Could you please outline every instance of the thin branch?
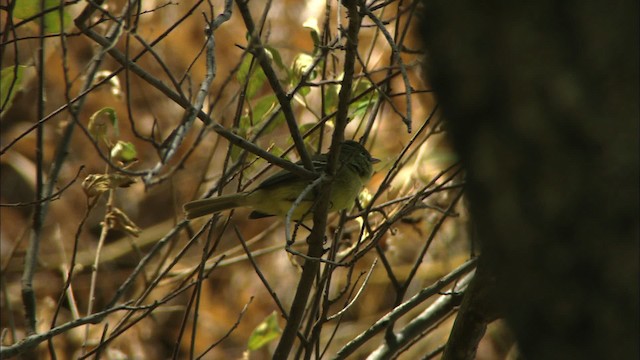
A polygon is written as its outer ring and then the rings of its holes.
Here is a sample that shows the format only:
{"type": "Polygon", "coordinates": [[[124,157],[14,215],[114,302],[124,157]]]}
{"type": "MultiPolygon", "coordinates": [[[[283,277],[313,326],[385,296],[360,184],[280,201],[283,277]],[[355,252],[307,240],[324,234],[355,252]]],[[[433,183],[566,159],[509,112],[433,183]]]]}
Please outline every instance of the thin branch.
{"type": "Polygon", "coordinates": [[[460,303],[461,298],[460,293],[465,291],[474,274],[473,273],[465,276],[457,283],[453,290],[454,294],[441,295],[437,300],[420,314],[403,327],[395,336],[393,344],[386,342],[369,355],[368,359],[375,360],[389,359],[405,347],[405,345],[420,335],[427,329],[433,326],[453,311],[460,303]]]}
{"type": "MultiPolygon", "coordinates": [[[[197,117],[221,136],[225,138],[232,144],[240,147],[268,161],[304,178],[314,178],[315,174],[298,165],[274,155],[266,151],[254,144],[247,141],[213,120],[204,111],[198,111],[197,117]]],[[[133,72],[177,104],[185,109],[193,109],[192,105],[188,100],[169,88],[161,81],[151,75],[139,65],[131,61],[117,49],[111,48],[107,52],[117,61],[123,65],[127,65],[133,72]]],[[[102,46],[108,47],[110,43],[107,39],[96,32],[83,25],[79,25],[87,36],[102,46]]],[[[106,156],[101,155],[105,161],[123,173],[136,176],[146,176],[148,171],[133,172],[122,169],[111,163],[106,156]]]]}
{"type": "Polygon", "coordinates": [[[453,282],[457,280],[462,276],[475,268],[477,262],[476,258],[469,260],[440,279],[429,287],[423,289],[418,293],[382,317],[368,328],[366,331],[355,337],[341,349],[337,352],[333,359],[345,359],[369,340],[379,333],[385,330],[390,322],[394,322],[414,308],[418,306],[428,299],[437,294],[444,288],[453,282]]]}
{"type": "MultiPolygon", "coordinates": [[[[334,175],[338,165],[338,158],[341,144],[344,138],[344,130],[348,121],[348,107],[350,103],[355,61],[358,43],[358,37],[361,21],[358,11],[358,7],[355,0],[344,3],[348,10],[349,24],[347,35],[346,50],[344,64],[344,81],[339,93],[338,108],[336,114],[335,129],[333,133],[326,171],[329,176],[334,175]]],[[[304,263],[302,272],[291,308],[289,320],[284,329],[279,343],[274,353],[274,358],[283,359],[288,358],[305,311],[311,289],[319,270],[320,262],[306,259],[304,263]]],[[[321,183],[318,193],[313,215],[314,226],[307,240],[309,246],[307,254],[310,258],[320,258],[323,253],[323,241],[325,233],[331,188],[332,183],[330,181],[321,183]]],[[[308,354],[310,349],[306,349],[308,354]]]]}
{"type": "Polygon", "coordinates": [[[37,201],[27,202],[23,202],[7,204],[0,203],[0,207],[22,207],[34,205],[38,202],[49,202],[54,201],[60,199],[61,195],[72,185],[74,184],[80,175],[80,174],[84,169],[84,165],[81,165],[78,169],[74,178],[65,185],[59,190],[44,198],[37,201]]]}
{"type": "MultiPolygon", "coordinates": [[[[36,333],[36,308],[35,293],[33,287],[33,278],[35,273],[36,261],[38,255],[42,231],[42,227],[46,214],[46,206],[42,201],[46,196],[43,182],[44,172],[43,165],[44,139],[44,130],[43,125],[39,124],[36,131],[36,146],[35,150],[36,172],[35,207],[33,213],[33,219],[30,237],[25,257],[23,273],[21,284],[22,299],[25,311],[25,317],[27,333],[32,334],[36,333]]],[[[38,51],[38,63],[37,67],[38,77],[38,84],[37,107],[38,118],[44,117],[45,105],[45,39],[41,36],[38,51]]],[[[43,36],[45,31],[45,16],[39,17],[40,35],[43,36]]],[[[41,12],[45,11],[45,3],[43,0],[39,2],[41,12]]]]}
{"type": "Polygon", "coordinates": [[[99,324],[108,315],[112,313],[124,310],[138,310],[147,308],[150,306],[140,306],[134,307],[127,305],[121,305],[95,313],[79,319],[68,322],[43,333],[30,335],[14,345],[0,347],[0,357],[5,358],[10,358],[30,349],[34,348],[39,344],[53,337],[69,331],[74,328],[88,324],[99,324]]]}
{"type": "Polygon", "coordinates": [[[253,256],[251,251],[248,247],[247,244],[239,230],[235,225],[234,227],[234,231],[239,240],[239,241],[247,256],[247,257],[259,278],[271,296],[278,307],[283,317],[287,320],[288,316],[287,313],[277,294],[270,285],[264,275],[260,270],[253,256]]]}
{"type": "Polygon", "coordinates": [[[488,324],[497,319],[501,314],[501,310],[495,300],[495,295],[497,291],[496,279],[487,266],[487,260],[481,255],[475,276],[466,290],[448,340],[442,356],[442,360],[471,360],[475,359],[478,345],[484,335],[487,328],[488,324]]]}
{"type": "Polygon", "coordinates": [[[360,288],[355,295],[352,300],[339,311],[335,314],[329,316],[325,319],[328,321],[332,320],[341,316],[356,302],[364,290],[375,267],[377,263],[377,258],[372,263],[372,264],[360,288]]]}
{"type": "Polygon", "coordinates": [[[155,243],[153,247],[138,263],[134,269],[123,283],[117,289],[113,297],[108,303],[107,308],[112,307],[118,302],[120,298],[131,286],[138,275],[144,268],[154,257],[158,251],[177,235],[180,230],[185,227],[188,223],[187,221],[182,221],[169,231],[165,236],[155,243]]]}
{"type": "Polygon", "coordinates": [[[412,87],[407,74],[406,69],[401,58],[399,50],[393,38],[384,25],[377,16],[371,12],[365,4],[361,8],[362,12],[372,20],[383,34],[391,48],[393,53],[393,57],[399,66],[405,86],[407,106],[407,113],[406,117],[403,117],[403,121],[407,127],[408,132],[411,132],[412,108],[412,104],[411,97],[412,87]]]}
{"type": "Polygon", "coordinates": [[[148,186],[154,184],[153,177],[157,175],[168,161],[177,151],[192,125],[198,113],[202,111],[203,105],[208,95],[209,89],[216,76],[217,71],[215,49],[215,39],[214,32],[219,26],[230,18],[232,9],[232,0],[226,0],[224,12],[211,21],[207,20],[207,25],[205,31],[207,36],[206,43],[206,74],[201,84],[194,104],[186,110],[186,114],[184,119],[181,123],[171,134],[162,146],[161,155],[161,160],[153,169],[149,171],[145,177],[145,182],[148,186]]]}
{"type": "Polygon", "coordinates": [[[249,301],[245,304],[243,308],[240,312],[236,321],[228,331],[219,339],[204,350],[202,354],[195,358],[197,360],[201,359],[212,349],[223,341],[230,336],[230,335],[239,325],[250,304],[253,302],[254,297],[250,297],[249,301]]]}
{"type": "MultiPolygon", "coordinates": [[[[291,100],[282,86],[271,64],[270,58],[260,40],[260,35],[256,32],[256,28],[247,5],[248,1],[238,0],[236,2],[251,38],[249,48],[258,60],[263,71],[278,100],[289,129],[290,135],[300,156],[302,163],[307,170],[312,171],[314,170],[311,158],[306,150],[302,137],[299,131],[298,126],[291,104],[291,100]]],[[[269,8],[270,0],[267,5],[269,8]]]]}

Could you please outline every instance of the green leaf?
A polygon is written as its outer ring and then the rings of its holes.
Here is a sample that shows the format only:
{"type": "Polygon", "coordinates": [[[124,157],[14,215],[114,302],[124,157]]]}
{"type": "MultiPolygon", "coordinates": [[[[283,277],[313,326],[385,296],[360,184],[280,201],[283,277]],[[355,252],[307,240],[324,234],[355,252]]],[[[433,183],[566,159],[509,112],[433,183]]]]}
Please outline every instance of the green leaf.
{"type": "Polygon", "coordinates": [[[258,100],[255,104],[252,109],[253,119],[253,125],[258,125],[270,115],[276,108],[278,103],[275,94],[271,94],[263,97],[258,100]]]}
{"type": "MultiPolygon", "coordinates": [[[[308,54],[300,53],[294,58],[293,69],[295,75],[297,75],[298,79],[307,71],[310,69],[314,62],[314,58],[308,54]]],[[[311,80],[315,79],[317,76],[317,71],[314,69],[309,75],[308,79],[311,80]]]]}
{"type": "Polygon", "coordinates": [[[321,43],[319,33],[320,35],[320,30],[318,26],[318,22],[316,18],[309,18],[303,23],[303,27],[304,27],[310,30],[310,35],[313,41],[314,45],[314,56],[316,53],[319,49],[321,43]]]}
{"type": "MultiPolygon", "coordinates": [[[[278,107],[278,102],[274,93],[260,98],[251,107],[247,114],[242,116],[240,120],[240,128],[244,133],[246,137],[251,137],[255,130],[260,127],[263,122],[271,116],[278,107]]],[[[263,136],[271,132],[285,121],[283,113],[279,112],[276,116],[267,126],[262,132],[263,136]]]]}
{"type": "MultiPolygon", "coordinates": [[[[45,32],[50,33],[58,33],[67,28],[72,24],[72,19],[70,14],[64,10],[64,3],[59,0],[44,0],[44,10],[56,9],[45,14],[44,15],[45,32]],[[58,11],[61,4],[63,8],[62,12],[58,11]],[[62,28],[61,25],[61,13],[62,15],[62,28]]],[[[28,19],[37,16],[33,21],[39,24],[39,14],[42,14],[41,4],[41,0],[17,0],[13,10],[13,16],[20,19],[28,19]]]]}
{"type": "Polygon", "coordinates": [[[374,102],[378,96],[376,91],[370,91],[373,86],[370,81],[364,79],[360,79],[354,86],[352,90],[353,96],[356,97],[364,93],[365,91],[369,91],[368,93],[360,98],[359,100],[351,104],[349,109],[350,111],[350,117],[355,118],[355,117],[364,116],[369,108],[374,102]]]}
{"type": "Polygon", "coordinates": [[[267,53],[271,58],[274,62],[280,69],[287,70],[287,68],[285,65],[279,52],[276,48],[267,45],[266,47],[265,45],[265,49],[267,53]]]}
{"type": "Polygon", "coordinates": [[[298,94],[302,96],[302,97],[306,97],[311,91],[311,87],[309,86],[304,86],[299,89],[298,94]]]}
{"type": "Polygon", "coordinates": [[[365,115],[367,110],[372,103],[369,98],[365,97],[363,97],[363,98],[355,102],[350,105],[350,117],[353,118],[360,117],[365,115]]]}
{"type": "Polygon", "coordinates": [[[236,162],[238,159],[243,149],[235,145],[232,145],[230,156],[233,161],[236,162]]]}
{"type": "Polygon", "coordinates": [[[89,120],[88,129],[90,133],[96,141],[104,141],[104,143],[110,146],[112,142],[110,140],[108,136],[109,132],[109,127],[111,127],[114,138],[118,136],[118,124],[116,112],[112,107],[106,107],[99,110],[92,115],[89,120]]]}
{"type": "Polygon", "coordinates": [[[269,134],[272,132],[279,126],[285,122],[285,117],[281,110],[275,117],[267,126],[263,132],[264,135],[269,134]]]}
{"type": "MultiPolygon", "coordinates": [[[[240,128],[234,128],[233,132],[244,139],[247,139],[249,132],[251,128],[250,121],[249,117],[247,115],[243,115],[240,120],[240,128]]],[[[244,150],[240,147],[232,144],[230,151],[230,156],[234,163],[239,160],[240,155],[244,150]]],[[[248,152],[246,161],[249,162],[252,155],[256,156],[248,152]]]]}
{"type": "Polygon", "coordinates": [[[236,74],[236,77],[239,83],[243,84],[245,83],[251,69],[251,67],[253,56],[248,54],[243,59],[241,64],[240,65],[236,74]]]}
{"type": "Polygon", "coordinates": [[[111,158],[122,163],[127,164],[137,160],[137,152],[134,144],[127,142],[119,140],[116,144],[111,151],[111,158]]]}
{"type": "Polygon", "coordinates": [[[362,78],[355,83],[355,84],[352,90],[353,96],[355,97],[360,95],[367,91],[368,91],[368,94],[363,97],[368,99],[370,99],[378,93],[376,91],[369,91],[372,87],[373,87],[373,85],[368,79],[362,78]]]}
{"type": "MultiPolygon", "coordinates": [[[[326,113],[331,113],[337,110],[339,92],[342,86],[338,84],[331,84],[326,87],[325,100],[324,104],[326,113]]],[[[344,76],[344,73],[340,73],[334,80],[341,82],[344,76]]]]}
{"type": "Polygon", "coordinates": [[[271,94],[262,97],[256,101],[253,105],[251,101],[247,102],[249,107],[241,117],[239,123],[238,129],[242,132],[242,136],[246,138],[250,133],[251,129],[263,122],[273,110],[275,110],[277,104],[277,100],[275,94],[271,94]]]}
{"type": "MultiPolygon", "coordinates": [[[[123,98],[122,86],[121,88],[120,82],[117,76],[111,76],[108,81],[110,91],[112,95],[119,99],[123,98]]],[[[96,72],[94,83],[97,83],[102,81],[106,78],[112,75],[112,71],[108,70],[104,70],[96,72]]]]}
{"type": "Polygon", "coordinates": [[[261,323],[256,327],[250,336],[248,343],[248,348],[251,352],[259,349],[270,342],[278,338],[282,332],[278,324],[276,312],[274,311],[261,323]]]}
{"type": "Polygon", "coordinates": [[[25,66],[19,65],[17,66],[10,66],[2,69],[0,76],[0,115],[4,114],[11,107],[15,94],[22,89],[22,83],[25,66]]]}
{"type": "Polygon", "coordinates": [[[238,126],[237,128],[234,128],[234,131],[237,135],[242,137],[246,139],[248,131],[253,125],[252,122],[253,122],[251,117],[247,111],[245,114],[241,115],[238,126]]]}
{"type": "Polygon", "coordinates": [[[257,93],[263,86],[266,80],[266,76],[261,68],[257,62],[253,62],[253,67],[252,64],[253,55],[247,55],[243,60],[238,70],[237,74],[237,78],[240,84],[244,84],[247,83],[246,97],[249,99],[253,98],[257,93]]]}
{"type": "MultiPolygon", "coordinates": [[[[320,132],[321,127],[318,127],[309,135],[305,137],[304,142],[308,149],[317,149],[317,144],[319,140],[321,131],[320,132]]],[[[305,134],[317,125],[317,123],[307,123],[299,126],[299,130],[301,134],[305,134]]]]}
{"type": "MultiPolygon", "coordinates": [[[[303,74],[310,69],[314,62],[314,57],[304,53],[300,53],[294,58],[291,71],[290,72],[290,84],[292,87],[297,86],[301,79],[303,74]]],[[[304,98],[309,94],[311,90],[311,86],[301,86],[298,91],[297,94],[304,98]]],[[[307,80],[314,80],[319,75],[316,67],[309,74],[307,80]]]]}

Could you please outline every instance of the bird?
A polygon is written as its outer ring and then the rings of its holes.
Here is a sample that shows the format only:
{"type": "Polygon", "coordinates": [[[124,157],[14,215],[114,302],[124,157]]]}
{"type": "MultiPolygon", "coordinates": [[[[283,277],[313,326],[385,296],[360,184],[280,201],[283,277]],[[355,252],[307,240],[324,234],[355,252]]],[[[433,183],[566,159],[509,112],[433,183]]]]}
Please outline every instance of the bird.
{"type": "MultiPolygon", "coordinates": [[[[188,220],[238,207],[249,207],[254,210],[248,217],[254,219],[272,216],[286,216],[293,204],[303,191],[312,183],[313,179],[304,178],[285,170],[281,170],[263,181],[252,191],[242,192],[187,202],[183,207],[188,220]]],[[[342,143],[338,161],[338,166],[334,176],[329,205],[331,212],[343,210],[351,207],[355,199],[373,175],[373,165],[381,160],[372,157],[364,146],[354,140],[347,140],[342,143]]],[[[318,192],[314,189],[307,193],[292,213],[292,220],[301,220],[311,212],[318,192]]],[[[329,154],[325,153],[312,157],[312,162],[315,172],[319,173],[325,170],[329,154]]]]}

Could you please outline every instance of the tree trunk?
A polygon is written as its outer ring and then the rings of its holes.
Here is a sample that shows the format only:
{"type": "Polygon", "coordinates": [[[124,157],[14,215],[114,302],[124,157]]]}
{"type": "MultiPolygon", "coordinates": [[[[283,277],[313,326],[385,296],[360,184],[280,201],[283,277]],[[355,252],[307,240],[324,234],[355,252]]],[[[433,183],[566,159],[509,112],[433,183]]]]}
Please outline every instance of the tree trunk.
{"type": "Polygon", "coordinates": [[[522,351],[527,359],[638,359],[638,297],[639,181],[638,2],[564,1],[542,0],[527,3],[494,1],[430,0],[425,2],[422,33],[428,53],[427,73],[448,119],[452,139],[467,169],[469,199],[486,261],[497,280],[494,302],[501,307],[516,335],[522,351]]]}

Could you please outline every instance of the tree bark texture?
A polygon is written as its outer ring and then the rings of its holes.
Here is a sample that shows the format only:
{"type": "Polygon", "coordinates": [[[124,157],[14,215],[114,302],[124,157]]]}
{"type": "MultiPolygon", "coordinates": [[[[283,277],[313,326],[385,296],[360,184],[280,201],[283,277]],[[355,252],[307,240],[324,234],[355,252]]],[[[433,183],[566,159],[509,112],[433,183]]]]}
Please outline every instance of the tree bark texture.
{"type": "Polygon", "coordinates": [[[503,310],[508,322],[515,332],[524,355],[529,359],[638,359],[639,314],[638,310],[639,204],[638,1],[552,1],[519,2],[450,0],[429,0],[424,2],[421,31],[427,51],[427,74],[444,110],[453,142],[467,170],[470,205],[486,261],[498,282],[493,301],[503,310]]]}

